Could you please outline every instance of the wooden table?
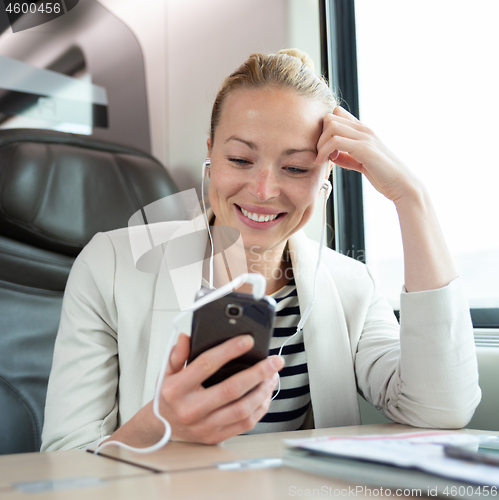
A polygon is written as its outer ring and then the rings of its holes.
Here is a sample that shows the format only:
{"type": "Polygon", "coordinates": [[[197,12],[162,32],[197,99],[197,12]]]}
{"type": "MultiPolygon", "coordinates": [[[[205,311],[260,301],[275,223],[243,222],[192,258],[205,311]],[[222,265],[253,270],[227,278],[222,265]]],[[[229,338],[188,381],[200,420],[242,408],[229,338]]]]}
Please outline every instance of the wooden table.
{"type": "MultiPolygon", "coordinates": [[[[223,470],[218,467],[220,463],[237,461],[249,458],[279,457],[283,446],[282,439],[326,435],[342,435],[390,434],[422,430],[396,424],[371,425],[236,437],[216,446],[208,446],[185,443],[171,443],[162,450],[150,455],[137,454],[116,448],[103,449],[103,456],[96,456],[88,452],[74,451],[0,456],[0,500],[93,499],[130,499],[149,500],[160,499],[247,500],[287,499],[295,497],[339,497],[373,498],[373,494],[366,491],[366,487],[327,477],[298,471],[284,467],[278,467],[249,470],[223,470]],[[26,489],[30,481],[48,481],[48,490],[31,493],[26,489]]],[[[421,498],[421,495],[403,495],[404,499],[421,498]]],[[[480,432],[465,430],[460,432],[480,432]]]]}
{"type": "MultiPolygon", "coordinates": [[[[42,498],[29,492],[31,490],[53,489],[59,487],[66,489],[83,488],[104,484],[104,481],[121,479],[126,477],[130,479],[146,475],[154,475],[151,471],[102,456],[97,456],[87,452],[78,450],[47,453],[29,453],[0,456],[0,498],[8,498],[10,494],[26,493],[28,498],[42,498]]],[[[12,498],[23,498],[22,494],[12,498]]]]}
{"type": "Polygon", "coordinates": [[[217,446],[206,446],[189,443],[171,442],[162,450],[149,454],[138,454],[116,447],[110,447],[102,450],[102,455],[131,464],[140,465],[156,472],[181,472],[187,470],[216,467],[216,463],[263,457],[279,457],[284,446],[283,439],[329,435],[336,435],[347,436],[352,435],[385,434],[412,432],[418,430],[412,427],[395,424],[373,424],[335,428],[298,431],[242,436],[232,438],[217,446]]]}
{"type": "MultiPolygon", "coordinates": [[[[167,499],[226,500],[271,500],[288,499],[294,496],[306,496],[306,490],[331,491],[331,498],[335,490],[342,489],[347,493],[349,487],[355,489],[355,485],[326,477],[318,476],[286,468],[264,469],[240,471],[224,471],[213,469],[196,470],[170,474],[162,473],[109,480],[99,485],[33,494],[16,490],[0,493],[1,500],[108,500],[114,499],[127,500],[162,500],[167,499]]],[[[356,494],[357,498],[368,498],[369,495],[356,494]]],[[[413,497],[404,497],[409,500],[413,497]]]]}

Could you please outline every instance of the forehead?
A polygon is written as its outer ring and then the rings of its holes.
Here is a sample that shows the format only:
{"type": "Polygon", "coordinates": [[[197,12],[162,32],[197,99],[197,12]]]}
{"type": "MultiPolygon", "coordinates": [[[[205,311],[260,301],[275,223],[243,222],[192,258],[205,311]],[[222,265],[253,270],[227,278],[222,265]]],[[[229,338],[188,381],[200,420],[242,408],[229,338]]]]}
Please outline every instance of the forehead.
{"type": "Polygon", "coordinates": [[[234,134],[247,136],[253,141],[276,144],[281,142],[298,141],[316,144],[322,130],[322,122],[327,110],[325,105],[319,101],[302,96],[293,90],[280,88],[264,88],[260,89],[239,89],[233,92],[228,96],[223,105],[218,125],[215,131],[215,143],[222,141],[234,134]]]}

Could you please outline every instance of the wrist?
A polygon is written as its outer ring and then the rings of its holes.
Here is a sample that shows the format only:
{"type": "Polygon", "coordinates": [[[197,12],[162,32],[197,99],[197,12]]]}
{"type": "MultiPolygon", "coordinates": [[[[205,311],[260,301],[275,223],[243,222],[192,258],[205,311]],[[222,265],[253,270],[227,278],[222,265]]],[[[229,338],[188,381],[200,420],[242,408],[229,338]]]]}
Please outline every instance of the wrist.
{"type": "Polygon", "coordinates": [[[153,406],[153,401],[151,400],[137,413],[135,417],[139,417],[139,421],[137,423],[140,429],[140,433],[142,434],[144,439],[153,444],[161,439],[165,432],[165,426],[154,413],[153,406]]]}
{"type": "Polygon", "coordinates": [[[427,211],[431,206],[431,200],[428,192],[425,186],[419,182],[412,182],[407,188],[401,196],[393,201],[396,208],[399,213],[409,210],[414,211],[412,210],[427,211]]]}
{"type": "Polygon", "coordinates": [[[156,416],[153,411],[153,402],[151,401],[142,408],[128,421],[115,431],[111,437],[106,441],[119,441],[134,447],[141,448],[150,446],[158,442],[164,434],[165,430],[163,424],[156,416]]]}

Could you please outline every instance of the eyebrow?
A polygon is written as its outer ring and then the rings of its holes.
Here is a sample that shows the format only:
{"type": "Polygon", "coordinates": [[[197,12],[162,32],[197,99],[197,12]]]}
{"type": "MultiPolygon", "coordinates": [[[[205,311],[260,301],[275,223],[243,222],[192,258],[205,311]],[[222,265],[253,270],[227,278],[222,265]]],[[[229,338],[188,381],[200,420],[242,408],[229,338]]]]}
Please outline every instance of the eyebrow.
{"type": "Polygon", "coordinates": [[[301,149],[288,149],[282,154],[285,156],[289,156],[296,153],[309,152],[315,155],[317,155],[317,151],[316,149],[308,148],[305,148],[301,149]]]}
{"type": "MultiPolygon", "coordinates": [[[[284,151],[282,155],[285,156],[289,156],[298,153],[307,152],[311,153],[315,155],[317,154],[317,150],[312,148],[307,148],[299,149],[291,148],[284,151]]],[[[257,150],[258,148],[254,142],[243,139],[236,136],[231,136],[224,142],[228,142],[234,140],[242,143],[246,145],[253,150],[257,150]]]]}
{"type": "Polygon", "coordinates": [[[234,140],[240,142],[241,142],[249,147],[250,149],[257,150],[257,147],[255,143],[254,142],[245,140],[236,136],[231,136],[224,142],[226,143],[232,140],[234,140]]]}

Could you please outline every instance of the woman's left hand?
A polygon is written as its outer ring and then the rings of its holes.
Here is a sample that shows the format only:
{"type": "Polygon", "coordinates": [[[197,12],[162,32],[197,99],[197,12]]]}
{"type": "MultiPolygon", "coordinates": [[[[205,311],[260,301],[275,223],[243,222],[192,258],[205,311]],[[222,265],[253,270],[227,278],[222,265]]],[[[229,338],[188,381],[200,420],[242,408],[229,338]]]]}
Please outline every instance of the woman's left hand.
{"type": "Polygon", "coordinates": [[[323,120],[323,130],[318,142],[316,163],[322,165],[329,159],[341,167],[363,173],[375,188],[395,204],[399,218],[404,250],[405,288],[410,292],[439,289],[449,283],[458,275],[447,247],[428,193],[421,181],[391,152],[385,146],[373,132],[343,108],[337,106],[333,113],[328,113],[323,120]]]}
{"type": "Polygon", "coordinates": [[[363,173],[366,177],[377,190],[395,203],[405,197],[419,182],[415,175],[383,144],[373,131],[364,125],[356,118],[342,107],[336,107],[333,113],[328,113],[323,119],[323,131],[319,139],[317,147],[318,153],[316,160],[316,164],[323,164],[328,158],[336,164],[343,168],[363,173]]]}

